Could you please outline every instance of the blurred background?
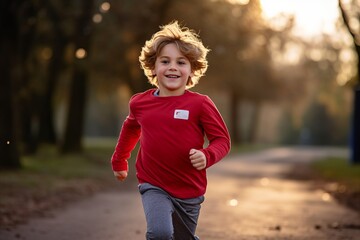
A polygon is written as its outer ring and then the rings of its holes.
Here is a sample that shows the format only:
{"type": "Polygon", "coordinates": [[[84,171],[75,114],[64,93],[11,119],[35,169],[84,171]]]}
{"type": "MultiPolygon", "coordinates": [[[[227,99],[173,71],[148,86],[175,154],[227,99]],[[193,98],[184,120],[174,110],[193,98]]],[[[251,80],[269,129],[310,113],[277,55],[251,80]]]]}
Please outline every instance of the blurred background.
{"type": "Polygon", "coordinates": [[[82,152],[85,142],[100,139],[115,143],[123,121],[128,114],[128,100],[135,93],[151,88],[140,68],[138,59],[142,45],[163,25],[175,20],[199,33],[204,45],[210,48],[208,73],[193,90],[209,95],[215,102],[229,127],[234,145],[326,145],[347,146],[355,128],[354,112],[360,111],[355,98],[358,84],[359,27],[360,2],[356,0],[212,0],[53,0],[2,0],[1,5],[0,100],[1,167],[20,168],[22,156],[36,154],[42,145],[53,146],[60,153],[82,152]]]}

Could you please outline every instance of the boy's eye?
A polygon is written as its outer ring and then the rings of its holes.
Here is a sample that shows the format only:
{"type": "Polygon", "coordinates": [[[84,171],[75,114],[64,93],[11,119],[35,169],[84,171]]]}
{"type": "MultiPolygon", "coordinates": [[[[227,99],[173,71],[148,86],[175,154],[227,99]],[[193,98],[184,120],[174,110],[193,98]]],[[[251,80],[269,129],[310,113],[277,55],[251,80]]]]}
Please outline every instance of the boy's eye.
{"type": "MultiPolygon", "coordinates": [[[[186,61],[182,60],[178,61],[175,62],[179,65],[185,65],[188,63],[186,61]]],[[[162,64],[169,64],[170,62],[170,60],[164,59],[159,62],[162,64]]]]}

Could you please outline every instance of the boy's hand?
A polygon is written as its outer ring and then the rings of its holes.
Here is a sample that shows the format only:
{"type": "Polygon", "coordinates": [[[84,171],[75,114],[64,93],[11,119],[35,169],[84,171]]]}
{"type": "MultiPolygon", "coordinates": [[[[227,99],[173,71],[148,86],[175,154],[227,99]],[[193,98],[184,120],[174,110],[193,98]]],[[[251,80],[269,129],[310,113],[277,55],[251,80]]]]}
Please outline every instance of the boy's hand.
{"type": "Polygon", "coordinates": [[[120,181],[124,181],[126,178],[128,174],[127,171],[114,171],[114,176],[120,181]]]}
{"type": "Polygon", "coordinates": [[[198,170],[202,170],[206,168],[207,162],[205,154],[202,151],[194,149],[191,149],[189,153],[189,158],[193,167],[197,169],[198,170]]]}

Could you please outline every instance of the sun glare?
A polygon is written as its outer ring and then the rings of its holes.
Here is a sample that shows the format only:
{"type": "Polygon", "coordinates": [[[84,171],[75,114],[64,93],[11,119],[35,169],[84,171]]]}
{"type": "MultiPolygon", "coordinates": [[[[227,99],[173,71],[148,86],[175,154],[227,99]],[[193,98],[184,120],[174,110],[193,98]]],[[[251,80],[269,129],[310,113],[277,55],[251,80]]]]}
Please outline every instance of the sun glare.
{"type": "Polygon", "coordinates": [[[339,15],[338,4],[337,0],[266,0],[260,0],[262,6],[263,14],[264,18],[269,20],[271,25],[271,20],[273,20],[278,16],[282,14],[293,15],[295,19],[295,26],[294,32],[298,35],[303,35],[312,36],[317,35],[323,33],[331,33],[335,31],[335,22],[339,15]]]}

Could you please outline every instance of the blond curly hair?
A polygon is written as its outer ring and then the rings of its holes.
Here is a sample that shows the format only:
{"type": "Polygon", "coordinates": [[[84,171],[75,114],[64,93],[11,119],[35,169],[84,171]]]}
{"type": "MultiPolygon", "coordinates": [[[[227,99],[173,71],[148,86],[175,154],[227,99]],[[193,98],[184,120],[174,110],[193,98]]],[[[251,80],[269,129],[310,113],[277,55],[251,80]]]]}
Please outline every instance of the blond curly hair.
{"type": "Polygon", "coordinates": [[[150,40],[146,41],[142,49],[139,59],[142,68],[150,83],[158,88],[158,82],[156,76],[154,76],[152,72],[155,68],[156,59],[164,46],[171,43],[175,43],[181,52],[189,61],[191,65],[191,70],[194,75],[187,80],[186,88],[190,88],[197,84],[199,80],[205,73],[208,67],[208,63],[206,58],[207,54],[210,50],[204,46],[202,42],[199,38],[199,35],[189,28],[180,26],[177,21],[175,21],[160,27],[161,30],[155,33],[150,40]]]}

